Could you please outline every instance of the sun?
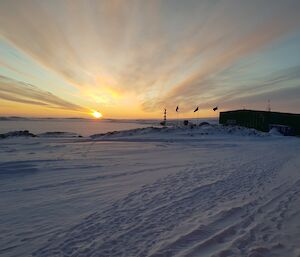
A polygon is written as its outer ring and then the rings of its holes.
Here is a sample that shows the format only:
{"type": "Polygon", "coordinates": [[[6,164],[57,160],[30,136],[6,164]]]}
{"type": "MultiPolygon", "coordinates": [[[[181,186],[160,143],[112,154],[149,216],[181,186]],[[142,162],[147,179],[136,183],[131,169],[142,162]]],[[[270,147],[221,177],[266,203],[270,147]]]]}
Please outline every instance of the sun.
{"type": "Polygon", "coordinates": [[[93,111],[92,114],[93,117],[97,119],[101,118],[102,116],[102,114],[101,113],[97,111],[93,111]]]}

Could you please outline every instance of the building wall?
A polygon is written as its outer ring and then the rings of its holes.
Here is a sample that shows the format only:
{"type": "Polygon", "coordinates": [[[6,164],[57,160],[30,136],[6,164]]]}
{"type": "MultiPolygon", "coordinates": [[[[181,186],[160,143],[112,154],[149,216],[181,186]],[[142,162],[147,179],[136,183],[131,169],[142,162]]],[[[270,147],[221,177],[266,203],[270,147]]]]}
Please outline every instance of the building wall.
{"type": "Polygon", "coordinates": [[[238,110],[234,111],[222,112],[221,111],[219,119],[220,124],[229,125],[227,124],[234,123],[238,125],[256,129],[261,131],[268,132],[270,124],[274,124],[285,125],[291,127],[295,135],[300,135],[300,114],[281,113],[277,112],[258,111],[246,110],[238,110]]]}

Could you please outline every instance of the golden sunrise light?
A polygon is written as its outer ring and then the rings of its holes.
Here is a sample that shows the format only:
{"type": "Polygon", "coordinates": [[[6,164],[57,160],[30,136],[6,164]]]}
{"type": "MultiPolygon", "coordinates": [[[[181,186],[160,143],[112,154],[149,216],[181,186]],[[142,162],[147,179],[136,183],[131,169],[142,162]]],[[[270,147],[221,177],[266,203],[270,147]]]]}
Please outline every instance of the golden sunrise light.
{"type": "Polygon", "coordinates": [[[118,0],[86,1],[27,1],[10,0],[0,2],[0,116],[82,117],[91,116],[100,118],[92,112],[100,107],[106,118],[153,119],[161,119],[163,110],[167,108],[169,118],[177,118],[176,106],[180,105],[180,117],[193,117],[193,110],[199,105],[199,117],[217,117],[219,113],[212,110],[216,106],[223,111],[232,109],[247,108],[265,109],[267,99],[272,99],[272,109],[289,112],[299,109],[299,62],[300,18],[299,14],[300,0],[284,0],[248,1],[237,0],[227,1],[194,0],[178,1],[122,1],[118,0]]]}
{"type": "Polygon", "coordinates": [[[103,116],[100,112],[96,111],[93,111],[92,114],[93,117],[97,119],[101,118],[103,116]]]}
{"type": "Polygon", "coordinates": [[[300,0],[0,0],[0,189],[2,193],[0,199],[0,256],[35,257],[69,256],[232,256],[284,256],[300,257],[300,27],[300,0]]]}

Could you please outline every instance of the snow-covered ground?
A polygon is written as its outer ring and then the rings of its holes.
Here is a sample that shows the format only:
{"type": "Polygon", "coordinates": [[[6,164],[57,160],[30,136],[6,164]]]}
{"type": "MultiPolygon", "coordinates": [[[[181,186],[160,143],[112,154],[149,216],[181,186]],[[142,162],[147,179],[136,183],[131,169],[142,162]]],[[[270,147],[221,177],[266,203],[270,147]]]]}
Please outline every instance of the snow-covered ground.
{"type": "Polygon", "coordinates": [[[0,140],[0,256],[31,256],[44,257],[77,256],[203,256],[300,257],[300,138],[285,137],[261,133],[254,130],[235,127],[224,127],[215,125],[192,129],[186,128],[149,128],[93,136],[89,138],[79,138],[61,134],[36,137],[12,137],[0,140]]]}

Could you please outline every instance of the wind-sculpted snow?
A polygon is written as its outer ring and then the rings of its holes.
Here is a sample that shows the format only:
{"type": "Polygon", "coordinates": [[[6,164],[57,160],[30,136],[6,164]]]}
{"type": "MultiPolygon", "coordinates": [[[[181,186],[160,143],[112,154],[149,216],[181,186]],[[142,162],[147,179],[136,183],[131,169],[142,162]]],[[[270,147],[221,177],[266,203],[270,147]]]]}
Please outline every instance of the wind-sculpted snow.
{"type": "MultiPolygon", "coordinates": [[[[139,141],[133,142],[123,141],[113,142],[93,140],[89,141],[85,138],[34,138],[32,143],[26,138],[7,140],[0,147],[1,164],[0,183],[0,215],[1,219],[0,252],[1,256],[24,256],[47,257],[70,256],[199,256],[219,257],[234,256],[256,257],[287,256],[298,257],[300,248],[299,216],[300,210],[300,146],[298,138],[263,136],[259,133],[251,135],[243,129],[233,128],[237,131],[223,133],[225,128],[215,126],[210,135],[203,134],[205,129],[193,130],[196,141],[188,140],[190,131],[152,128],[130,132],[139,135],[139,141]],[[162,138],[166,137],[163,133],[187,140],[169,141],[152,140],[155,133],[162,138]]],[[[122,132],[128,139],[129,132],[122,132]]]]}

